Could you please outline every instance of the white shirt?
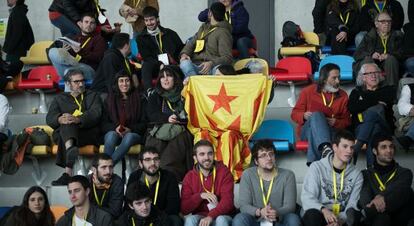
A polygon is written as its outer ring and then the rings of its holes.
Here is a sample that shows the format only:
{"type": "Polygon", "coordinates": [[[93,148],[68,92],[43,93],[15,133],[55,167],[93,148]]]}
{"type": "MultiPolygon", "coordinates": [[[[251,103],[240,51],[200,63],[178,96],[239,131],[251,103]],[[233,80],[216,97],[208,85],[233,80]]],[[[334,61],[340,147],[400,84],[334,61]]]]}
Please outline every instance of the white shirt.
{"type": "Polygon", "coordinates": [[[397,107],[398,107],[399,114],[403,116],[408,116],[410,111],[413,106],[411,103],[411,91],[409,85],[404,85],[401,91],[401,93],[400,98],[399,98],[397,107]]]}
{"type": "Polygon", "coordinates": [[[75,224],[74,222],[73,226],[93,226],[92,224],[88,222],[83,219],[79,218],[75,213],[75,224]]]}
{"type": "Polygon", "coordinates": [[[7,98],[4,95],[0,94],[0,132],[6,134],[7,136],[8,132],[8,116],[10,108],[7,98]]]}

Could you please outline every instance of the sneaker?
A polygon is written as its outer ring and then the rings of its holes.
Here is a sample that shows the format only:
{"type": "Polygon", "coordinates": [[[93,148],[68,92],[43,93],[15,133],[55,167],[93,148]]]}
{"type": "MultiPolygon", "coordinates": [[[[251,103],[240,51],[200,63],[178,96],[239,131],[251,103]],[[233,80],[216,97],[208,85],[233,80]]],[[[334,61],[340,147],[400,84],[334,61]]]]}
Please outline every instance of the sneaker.
{"type": "Polygon", "coordinates": [[[398,136],[400,137],[396,137],[397,142],[399,143],[402,148],[406,151],[408,151],[410,147],[412,141],[410,137],[406,136],[398,136]]]}
{"type": "Polygon", "coordinates": [[[57,180],[53,181],[52,180],[52,184],[51,182],[52,186],[63,186],[67,185],[70,178],[69,174],[65,173],[63,173],[57,180]]]}
{"type": "Polygon", "coordinates": [[[321,154],[323,156],[320,158],[325,158],[327,156],[331,153],[333,153],[333,150],[329,144],[327,144],[323,146],[321,154]]]}

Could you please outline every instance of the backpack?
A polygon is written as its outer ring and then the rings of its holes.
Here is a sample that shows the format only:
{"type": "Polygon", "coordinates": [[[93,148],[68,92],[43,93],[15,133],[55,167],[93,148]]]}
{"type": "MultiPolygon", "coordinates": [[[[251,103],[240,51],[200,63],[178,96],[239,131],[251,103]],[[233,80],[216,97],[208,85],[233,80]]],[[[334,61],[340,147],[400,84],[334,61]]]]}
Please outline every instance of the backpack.
{"type": "Polygon", "coordinates": [[[30,134],[23,130],[20,134],[11,136],[7,143],[1,151],[0,166],[0,171],[6,174],[11,175],[15,174],[23,162],[24,157],[26,149],[30,142],[30,134]]]}
{"type": "Polygon", "coordinates": [[[283,39],[281,43],[282,47],[292,47],[301,45],[306,44],[303,33],[299,25],[298,25],[291,21],[287,21],[283,24],[282,31],[282,37],[283,39]]]}

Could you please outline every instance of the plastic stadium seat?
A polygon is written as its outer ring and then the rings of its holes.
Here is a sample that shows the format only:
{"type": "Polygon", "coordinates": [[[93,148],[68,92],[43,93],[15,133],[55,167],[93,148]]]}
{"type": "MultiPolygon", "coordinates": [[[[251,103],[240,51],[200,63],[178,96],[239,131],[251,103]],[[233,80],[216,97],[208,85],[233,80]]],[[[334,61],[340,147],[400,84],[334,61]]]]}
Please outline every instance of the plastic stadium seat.
{"type": "Polygon", "coordinates": [[[50,208],[56,220],[56,221],[64,215],[65,211],[69,210],[68,209],[66,206],[57,205],[53,205],[51,206],[50,207],[50,208]]]}
{"type": "Polygon", "coordinates": [[[8,210],[9,212],[12,208],[13,207],[4,206],[2,207],[0,207],[0,221],[3,217],[4,216],[8,213],[8,210]]]}
{"type": "Polygon", "coordinates": [[[263,68],[262,73],[264,75],[269,75],[269,67],[267,61],[263,59],[259,58],[245,58],[247,59],[238,60],[234,65],[234,69],[237,71],[243,69],[249,61],[253,60],[257,60],[258,61],[262,64],[263,68]]]}
{"type": "MultiPolygon", "coordinates": [[[[324,54],[331,54],[332,48],[331,46],[327,45],[323,46],[321,49],[321,53],[324,54]]],[[[347,51],[349,54],[353,54],[354,53],[356,49],[355,45],[351,45],[353,46],[349,46],[347,49],[347,51]]]]}
{"type": "MultiPolygon", "coordinates": [[[[138,144],[131,146],[127,154],[130,155],[138,155],[141,151],[143,147],[142,145],[138,144]]],[[[100,145],[99,148],[99,153],[104,153],[104,145],[100,145]]]]}
{"type": "Polygon", "coordinates": [[[293,150],[294,138],[294,130],[292,125],[288,121],[282,120],[265,120],[262,124],[250,140],[254,145],[254,142],[260,139],[269,139],[273,140],[273,143],[277,151],[281,151],[285,152],[293,150]]]}
{"type": "Polygon", "coordinates": [[[340,76],[341,74],[340,80],[343,81],[352,81],[353,79],[353,75],[352,66],[355,61],[354,61],[353,57],[345,55],[331,55],[326,57],[325,57],[321,62],[319,66],[318,72],[315,72],[314,79],[314,80],[318,80],[319,78],[319,72],[321,68],[325,65],[329,63],[333,63],[338,65],[340,68],[340,76]]]}
{"type": "Polygon", "coordinates": [[[5,91],[9,91],[16,90],[19,82],[20,81],[22,76],[21,73],[19,74],[15,77],[14,76],[13,80],[8,82],[5,88],[5,91]]]}
{"type": "MultiPolygon", "coordinates": [[[[253,36],[252,43],[252,48],[249,48],[248,53],[249,51],[249,56],[252,57],[256,57],[258,56],[257,49],[257,40],[255,36],[253,36]]],[[[238,50],[237,49],[233,49],[232,52],[232,56],[235,58],[237,58],[240,54],[238,50]]]]}
{"type": "Polygon", "coordinates": [[[133,60],[137,61],[138,59],[139,52],[138,49],[137,43],[135,39],[130,39],[130,43],[131,53],[129,58],[132,60],[133,60]]]}
{"type": "Polygon", "coordinates": [[[35,43],[30,47],[27,56],[19,58],[23,63],[27,65],[28,64],[41,65],[50,64],[50,63],[47,57],[46,49],[50,47],[52,45],[53,41],[40,41],[35,43]]]}
{"type": "Polygon", "coordinates": [[[297,141],[295,144],[295,150],[297,151],[301,151],[306,152],[308,148],[308,142],[306,141],[297,141]]]}
{"type": "MultiPolygon", "coordinates": [[[[65,88],[65,83],[63,79],[58,82],[58,86],[60,90],[64,90],[65,88]]],[[[85,79],[85,85],[86,87],[90,87],[92,84],[93,80],[89,79],[85,79]]]]}
{"type": "Polygon", "coordinates": [[[280,50],[280,54],[283,56],[304,55],[305,53],[310,51],[317,52],[319,47],[319,38],[316,33],[312,32],[303,32],[304,38],[308,45],[297,46],[293,47],[282,47],[280,50]]]}

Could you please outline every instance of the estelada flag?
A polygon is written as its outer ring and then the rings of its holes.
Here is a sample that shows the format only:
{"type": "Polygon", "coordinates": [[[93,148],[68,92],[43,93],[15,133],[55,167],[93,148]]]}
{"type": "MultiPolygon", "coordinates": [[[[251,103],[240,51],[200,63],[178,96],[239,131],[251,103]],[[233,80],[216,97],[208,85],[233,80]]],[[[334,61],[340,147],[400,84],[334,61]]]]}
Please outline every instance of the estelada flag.
{"type": "Polygon", "coordinates": [[[245,74],[247,75],[229,76],[193,76],[189,79],[189,83],[184,89],[183,94],[185,97],[185,109],[188,114],[188,128],[194,136],[194,142],[204,139],[211,141],[216,149],[216,160],[220,160],[229,168],[233,175],[236,181],[240,178],[243,170],[249,166],[251,157],[248,141],[252,135],[262,123],[264,117],[267,104],[271,93],[272,81],[265,76],[260,74],[245,74]]]}

